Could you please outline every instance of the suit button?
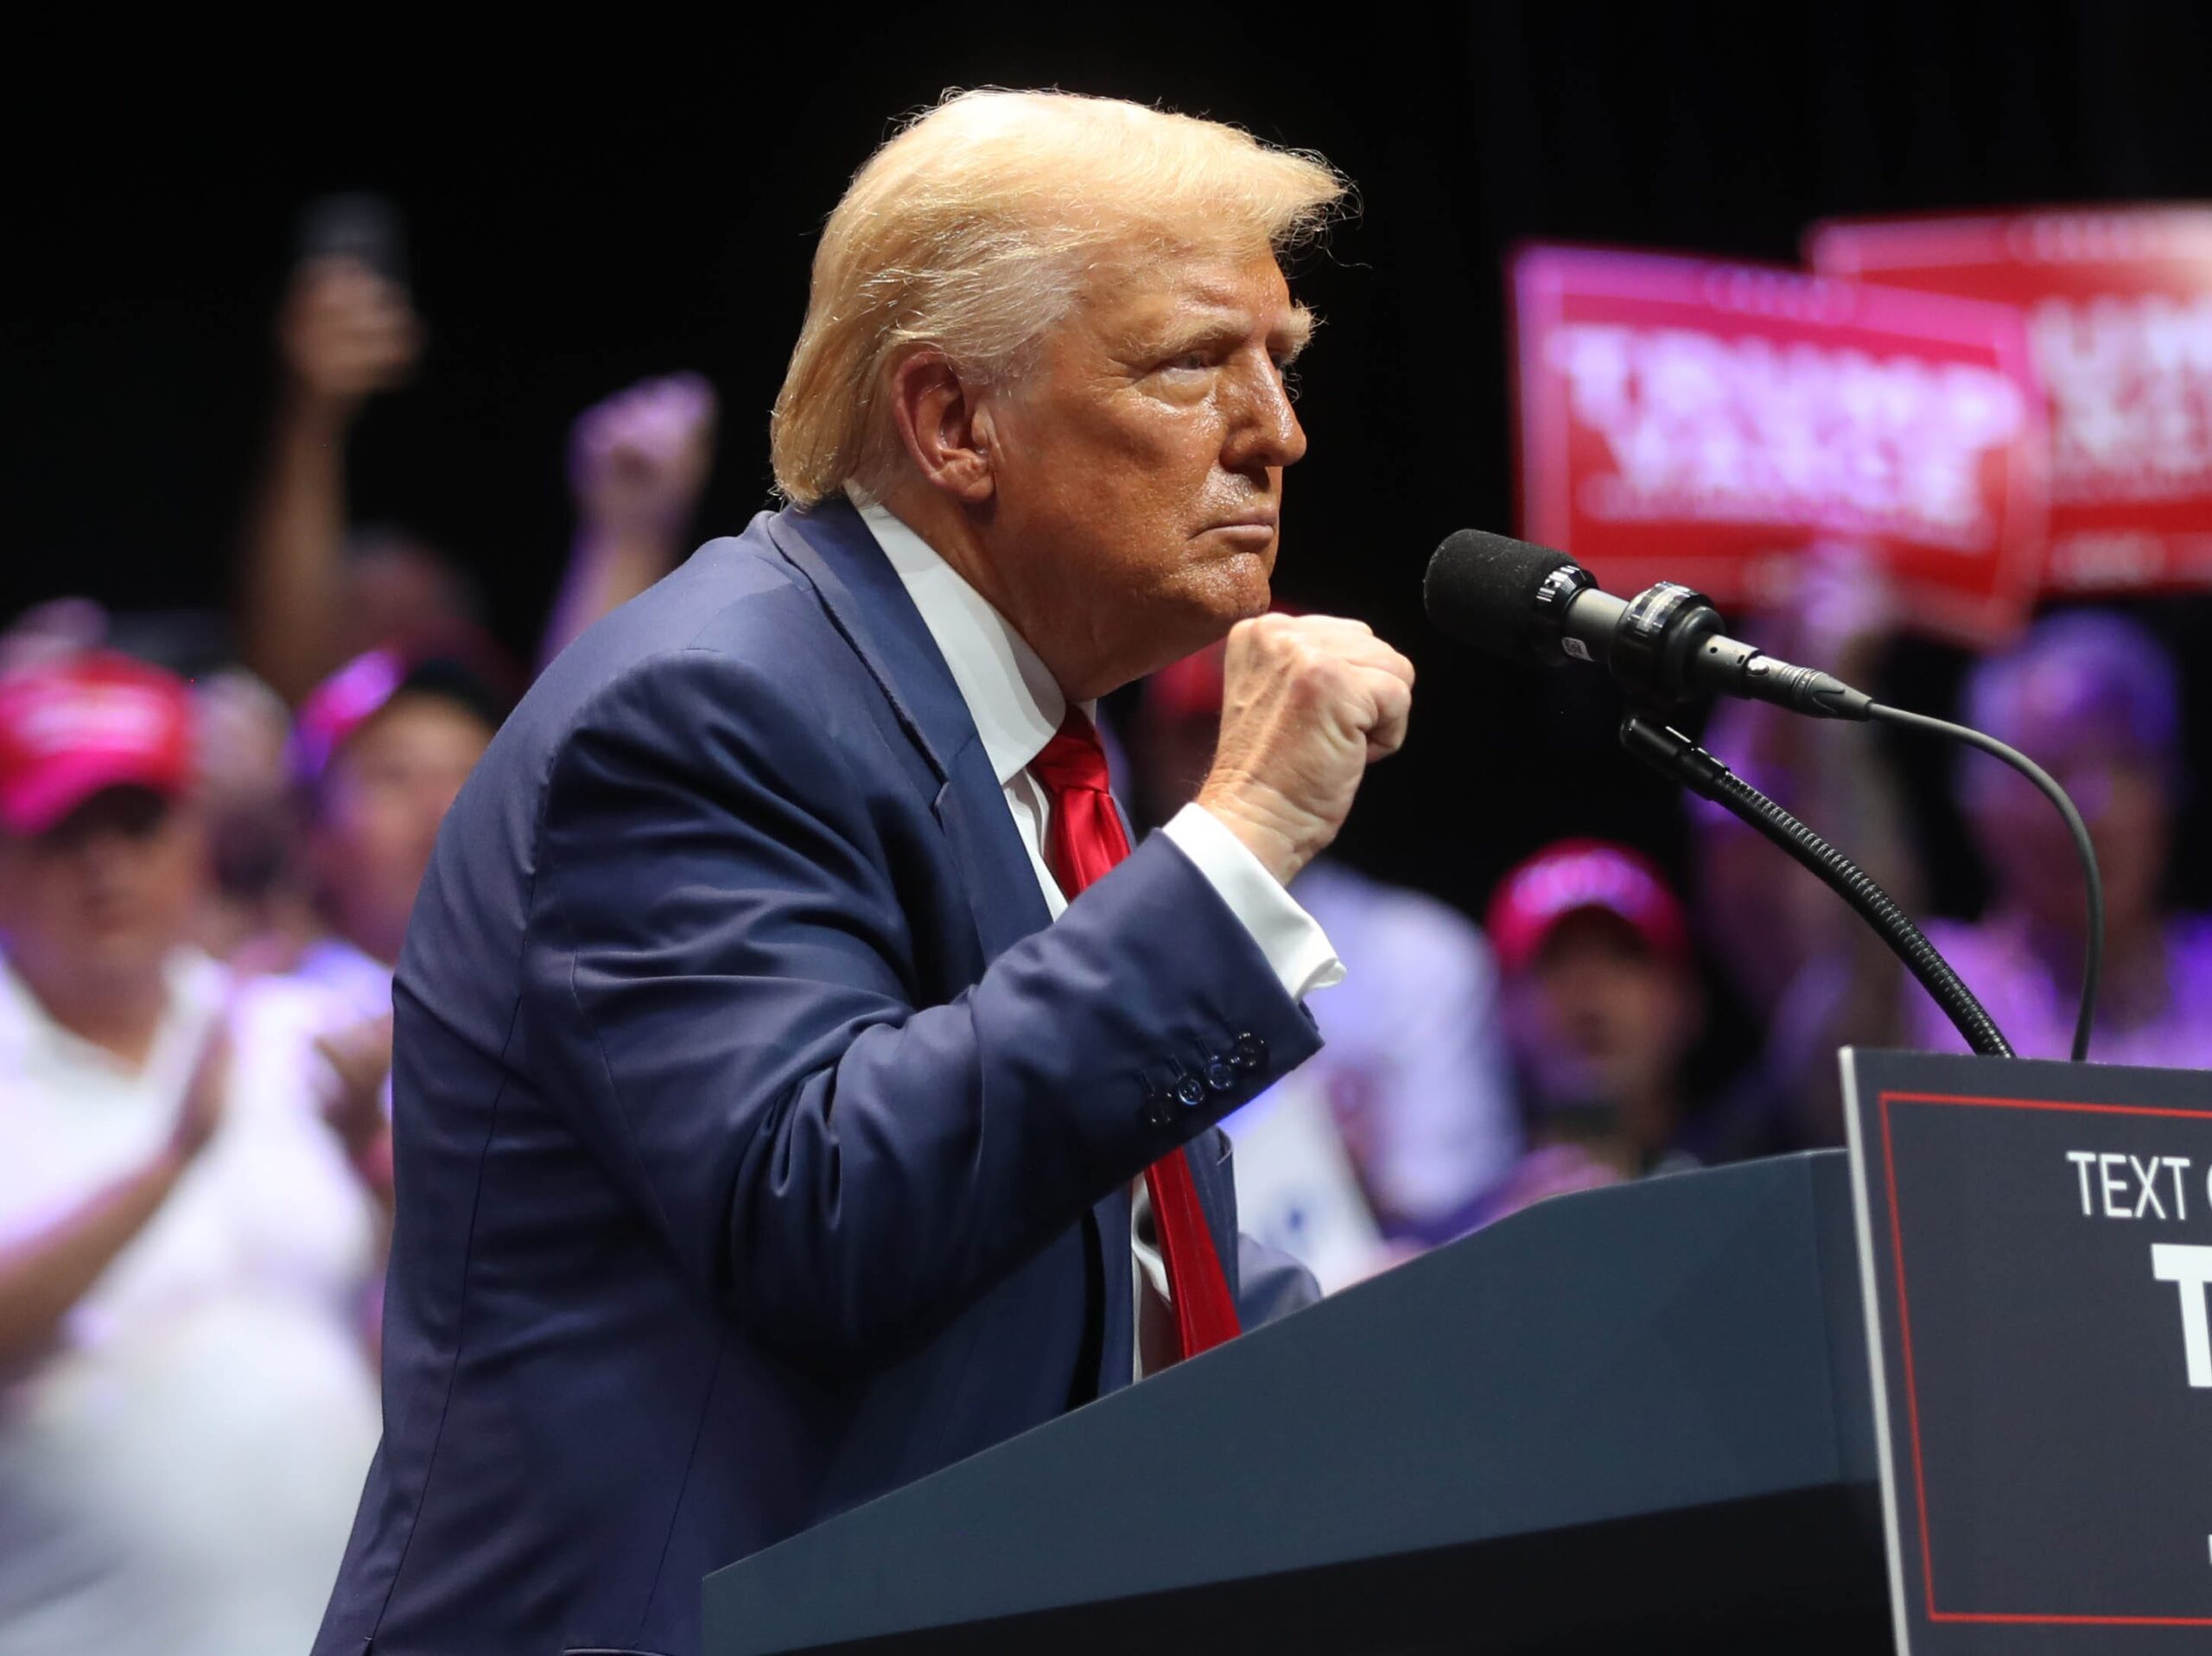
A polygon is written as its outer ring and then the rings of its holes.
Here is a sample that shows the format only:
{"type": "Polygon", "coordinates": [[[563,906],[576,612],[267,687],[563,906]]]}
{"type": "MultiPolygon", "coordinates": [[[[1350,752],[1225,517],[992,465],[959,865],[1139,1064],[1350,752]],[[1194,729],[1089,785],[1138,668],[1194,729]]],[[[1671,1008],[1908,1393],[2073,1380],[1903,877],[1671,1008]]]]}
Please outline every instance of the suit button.
{"type": "Polygon", "coordinates": [[[1267,1048],[1264,1039],[1253,1033],[1248,1032],[1239,1035],[1235,1041],[1232,1061],[1237,1070],[1248,1072],[1257,1069],[1265,1059],[1267,1048]]]}
{"type": "Polygon", "coordinates": [[[1175,1100],[1173,1096],[1165,1091],[1147,1095],[1139,1111],[1140,1122],[1147,1128],[1164,1128],[1172,1125],[1175,1118],[1175,1100]]]}
{"type": "Polygon", "coordinates": [[[1182,1077],[1174,1088],[1174,1096],[1185,1108],[1195,1108],[1205,1101],[1207,1096],[1206,1084],[1196,1074],[1182,1077]]]}
{"type": "Polygon", "coordinates": [[[1215,1092],[1223,1092],[1230,1089],[1236,1082],[1236,1073],[1231,1063],[1217,1057],[1210,1060],[1205,1073],[1205,1079],[1208,1086],[1215,1092]]]}

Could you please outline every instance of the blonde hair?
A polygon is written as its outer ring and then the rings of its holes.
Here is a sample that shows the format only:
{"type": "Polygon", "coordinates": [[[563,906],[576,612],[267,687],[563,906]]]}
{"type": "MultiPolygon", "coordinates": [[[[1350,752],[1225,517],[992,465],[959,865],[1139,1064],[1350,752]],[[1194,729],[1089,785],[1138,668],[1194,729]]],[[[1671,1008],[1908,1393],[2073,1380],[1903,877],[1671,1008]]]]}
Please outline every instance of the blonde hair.
{"type": "Polygon", "coordinates": [[[914,347],[935,346],[971,384],[996,385],[1019,376],[1033,350],[1075,304],[1084,277],[1107,250],[1134,245],[1281,255],[1319,236],[1349,187],[1319,156],[1268,146],[1237,128],[1118,100],[1058,92],[985,90],[951,94],[889,138],[861,168],[826,223],[813,263],[809,309],[771,419],[772,460],[779,492],[798,504],[811,504],[854,483],[876,493],[900,451],[882,394],[891,366],[914,347]]]}

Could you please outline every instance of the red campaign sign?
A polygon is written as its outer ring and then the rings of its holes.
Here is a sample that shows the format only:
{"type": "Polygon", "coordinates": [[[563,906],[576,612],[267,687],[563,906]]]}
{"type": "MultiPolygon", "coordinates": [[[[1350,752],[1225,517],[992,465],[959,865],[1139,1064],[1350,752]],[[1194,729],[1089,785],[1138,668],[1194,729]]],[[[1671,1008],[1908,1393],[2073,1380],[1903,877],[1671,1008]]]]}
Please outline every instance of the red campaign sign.
{"type": "Polygon", "coordinates": [[[2026,320],[2038,375],[2050,392],[2052,435],[2050,544],[2044,582],[2047,590],[2074,593],[2212,584],[2212,208],[2173,207],[1830,223],[1815,227],[1807,239],[1808,258],[1821,271],[1880,283],[2000,302],[2016,307],[2026,320]]]}
{"type": "Polygon", "coordinates": [[[2032,599],[2047,516],[2044,398],[2028,366],[2025,331],[2016,313],[2001,307],[1752,267],[1662,255],[1542,246],[1523,250],[1513,259],[1522,533],[1574,555],[1618,593],[1668,578],[1694,585],[1722,604],[1756,603],[1771,593],[1781,567],[1814,542],[1847,540],[1869,548],[1898,583],[1915,621],[1967,639],[1999,638],[2015,631],[2032,599]]]}

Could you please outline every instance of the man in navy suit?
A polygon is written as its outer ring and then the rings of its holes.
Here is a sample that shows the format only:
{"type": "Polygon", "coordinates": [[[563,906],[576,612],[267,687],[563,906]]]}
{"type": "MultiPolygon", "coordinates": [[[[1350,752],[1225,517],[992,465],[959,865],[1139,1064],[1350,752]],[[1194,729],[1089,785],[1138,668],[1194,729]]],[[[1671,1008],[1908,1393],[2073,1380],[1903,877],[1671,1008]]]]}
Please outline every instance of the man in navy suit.
{"type": "Polygon", "coordinates": [[[994,92],[950,99],[878,151],[829,221],[772,437],[784,510],[708,547],[566,651],[508,723],[448,816],[396,982],[397,1224],[385,1335],[385,1427],[317,1653],[694,1653],[704,1573],[1310,1298],[1303,1274],[1237,1245],[1226,1144],[1212,1124],[1317,1048],[1300,997],[1342,975],[1326,939],[1283,888],[1340,827],[1366,765],[1403,739],[1412,669],[1357,622],[1266,615],[1285,468],[1305,449],[1283,377],[1311,322],[1288,298],[1279,256],[1319,230],[1343,188],[1326,167],[1223,127],[1108,100],[994,92]],[[1103,785],[1089,707],[1096,696],[1229,633],[1222,744],[1198,802],[1131,851],[1103,785]]]}

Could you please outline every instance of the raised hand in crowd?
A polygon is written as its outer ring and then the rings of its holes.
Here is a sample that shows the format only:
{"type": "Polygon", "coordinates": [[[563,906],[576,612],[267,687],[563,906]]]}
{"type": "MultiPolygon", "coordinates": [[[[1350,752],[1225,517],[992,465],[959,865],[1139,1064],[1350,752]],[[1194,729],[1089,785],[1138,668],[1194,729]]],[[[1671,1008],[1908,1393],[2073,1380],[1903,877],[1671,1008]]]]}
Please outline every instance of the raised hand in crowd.
{"type": "Polygon", "coordinates": [[[223,1118],[231,1063],[228,1018],[215,1018],[171,1127],[154,1154],[144,1164],[107,1184],[38,1229],[0,1248],[0,1370],[29,1360],[48,1345],[63,1320],[113,1262],[160,1213],[186,1173],[208,1146],[223,1118]]]}
{"type": "Polygon", "coordinates": [[[279,319],[278,339],[288,378],[285,391],[294,416],[332,422],[349,421],[369,396],[400,385],[411,374],[420,354],[423,330],[404,288],[354,259],[335,258],[311,260],[297,271],[279,319]]]}
{"type": "Polygon", "coordinates": [[[424,331],[404,289],[354,259],[333,258],[308,261],[296,271],[280,312],[276,331],[282,378],[265,468],[247,524],[240,573],[241,653],[246,665],[289,701],[297,702],[345,653],[346,441],[365,400],[406,380],[419,360],[424,331]]]}
{"type": "Polygon", "coordinates": [[[573,554],[543,641],[542,657],[549,660],[593,622],[664,576],[687,549],[684,537],[710,472],[718,403],[711,385],[698,374],[685,373],[642,381],[586,410],[575,423],[569,442],[569,474],[579,522],[573,554]]]}
{"type": "Polygon", "coordinates": [[[164,1159],[180,1169],[194,1160],[207,1147],[224,1118],[232,1064],[232,1019],[227,1010],[213,1021],[172,1125],[164,1159]]]}
{"type": "Polygon", "coordinates": [[[389,1207],[392,1198],[391,1141],[385,1096],[391,1067],[393,1019],[388,1012],[327,1033],[315,1039],[315,1049],[327,1066],[329,1084],[322,1102],[322,1118],[338,1137],[349,1162],[372,1193],[389,1207]]]}

